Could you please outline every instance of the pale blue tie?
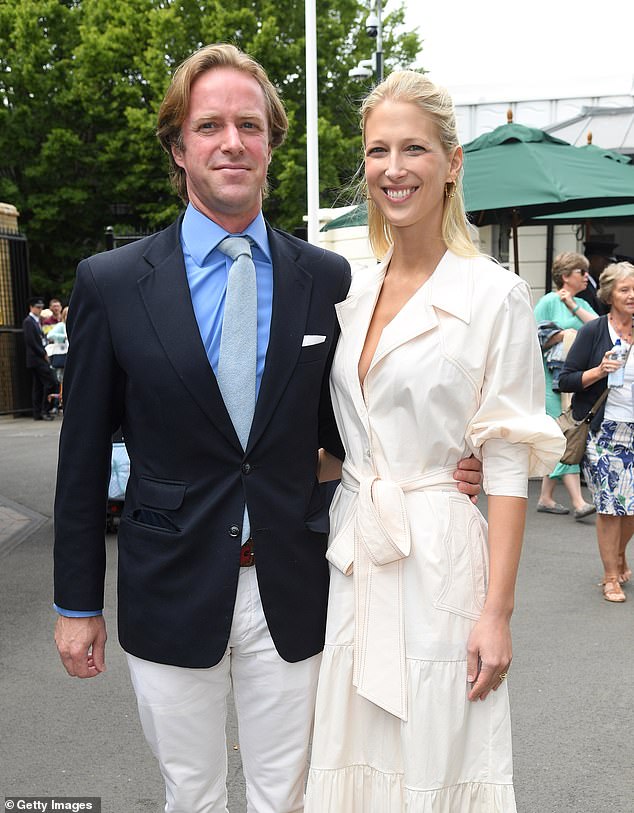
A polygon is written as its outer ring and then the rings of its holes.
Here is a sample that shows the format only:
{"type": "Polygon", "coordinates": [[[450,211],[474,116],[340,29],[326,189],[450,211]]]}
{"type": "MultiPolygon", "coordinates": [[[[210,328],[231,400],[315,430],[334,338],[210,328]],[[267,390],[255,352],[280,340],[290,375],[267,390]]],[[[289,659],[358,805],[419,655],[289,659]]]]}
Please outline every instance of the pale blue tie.
{"type": "MultiPolygon", "coordinates": [[[[246,448],[255,409],[256,397],[257,333],[257,292],[255,266],[252,258],[250,241],[244,237],[227,237],[217,247],[234,261],[229,271],[219,355],[217,380],[226,407],[242,447],[246,448]]],[[[247,541],[250,531],[247,510],[245,505],[242,541],[247,541]]]]}

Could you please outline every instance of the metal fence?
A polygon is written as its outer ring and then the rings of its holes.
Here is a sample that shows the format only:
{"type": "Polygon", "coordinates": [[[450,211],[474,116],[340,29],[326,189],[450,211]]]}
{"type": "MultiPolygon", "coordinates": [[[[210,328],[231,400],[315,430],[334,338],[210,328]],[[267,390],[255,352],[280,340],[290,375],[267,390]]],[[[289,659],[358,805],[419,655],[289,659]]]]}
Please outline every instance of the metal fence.
{"type": "Polygon", "coordinates": [[[28,311],[29,281],[28,248],[26,238],[17,232],[0,231],[0,414],[23,414],[31,411],[30,376],[26,368],[22,323],[28,311]]]}

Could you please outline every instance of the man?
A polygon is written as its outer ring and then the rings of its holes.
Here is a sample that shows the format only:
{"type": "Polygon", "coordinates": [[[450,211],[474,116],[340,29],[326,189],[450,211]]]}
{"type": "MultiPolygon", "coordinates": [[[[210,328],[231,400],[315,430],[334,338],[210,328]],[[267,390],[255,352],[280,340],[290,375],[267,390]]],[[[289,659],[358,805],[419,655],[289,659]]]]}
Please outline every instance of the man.
{"type": "Polygon", "coordinates": [[[45,304],[41,297],[34,297],[29,300],[29,313],[23,323],[23,331],[26,354],[26,367],[31,370],[32,380],[32,414],[34,420],[53,420],[54,416],[50,413],[51,407],[49,396],[57,391],[57,380],[50,366],[45,348],[46,342],[40,323],[40,315],[45,304]]]}
{"type": "Polygon", "coordinates": [[[601,240],[590,240],[584,244],[584,253],[589,262],[588,284],[586,288],[576,295],[588,302],[598,315],[604,315],[610,310],[598,297],[597,292],[599,285],[599,279],[602,272],[610,263],[615,262],[614,250],[618,244],[607,239],[601,240]]]}
{"type": "Polygon", "coordinates": [[[62,301],[56,298],[52,298],[49,302],[49,306],[50,314],[41,320],[43,332],[46,336],[50,332],[51,328],[62,321],[62,301]]]}
{"type": "MultiPolygon", "coordinates": [[[[162,233],[80,263],[68,321],[70,346],[65,376],[65,417],[61,440],[56,513],[55,565],[58,649],[69,674],[91,678],[104,670],[105,626],[101,615],[105,561],[103,528],[111,433],[122,426],[132,466],[119,533],[118,621],[120,642],[126,651],[145,734],[160,764],[165,781],[168,813],[226,812],[226,696],[233,688],[250,813],[289,813],[302,810],[304,778],[320,652],[323,646],[328,575],[325,557],[327,510],[316,479],[317,451],[322,446],[341,459],[343,451],[333,420],[328,381],[337,332],[334,304],[346,297],[350,272],[346,260],[267,226],[260,209],[272,150],[283,142],[288,122],[276,91],[260,65],[231,45],[214,45],[197,51],[178,68],[159,112],[158,135],[169,156],[174,184],[188,206],[184,216],[162,233]],[[257,358],[252,359],[257,401],[245,435],[242,428],[253,397],[232,392],[231,383],[252,360],[246,349],[226,359],[226,330],[232,330],[229,284],[235,265],[221,250],[228,235],[248,235],[257,279],[257,358]],[[237,362],[227,380],[227,361],[237,362]],[[94,334],[94,323],[108,326],[94,334]]],[[[237,321],[248,323],[246,297],[237,321]]],[[[463,470],[456,479],[480,478],[463,470]]]]}

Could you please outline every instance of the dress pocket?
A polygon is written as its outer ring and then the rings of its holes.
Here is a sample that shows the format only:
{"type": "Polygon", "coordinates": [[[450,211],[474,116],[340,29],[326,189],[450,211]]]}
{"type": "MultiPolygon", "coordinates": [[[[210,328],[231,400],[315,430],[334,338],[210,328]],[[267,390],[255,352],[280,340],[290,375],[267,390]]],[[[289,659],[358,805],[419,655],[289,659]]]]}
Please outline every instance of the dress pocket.
{"type": "Polygon", "coordinates": [[[478,619],[483,609],[487,589],[488,572],[487,524],[478,510],[466,497],[449,496],[449,521],[442,545],[446,566],[445,576],[440,593],[434,602],[436,608],[457,614],[472,619],[478,619]]]}

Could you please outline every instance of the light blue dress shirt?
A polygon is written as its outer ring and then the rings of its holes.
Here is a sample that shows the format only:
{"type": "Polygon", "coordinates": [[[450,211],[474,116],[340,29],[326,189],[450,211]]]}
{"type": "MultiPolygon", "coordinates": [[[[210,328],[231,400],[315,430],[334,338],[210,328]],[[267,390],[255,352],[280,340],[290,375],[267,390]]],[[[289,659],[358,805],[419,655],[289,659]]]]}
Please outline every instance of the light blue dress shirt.
{"type": "MultiPolygon", "coordinates": [[[[193,307],[202,340],[213,371],[217,375],[228,275],[233,260],[218,250],[217,245],[230,234],[189,204],[183,219],[181,241],[193,307]]],[[[273,290],[273,271],[265,222],[261,211],[244,232],[234,236],[248,235],[253,242],[252,254],[256,270],[257,300],[257,342],[256,397],[259,392],[270,334],[273,290]]]]}
{"type": "MultiPolygon", "coordinates": [[[[216,247],[229,233],[189,204],[184,215],[181,232],[181,242],[192,303],[201,338],[212,369],[217,374],[228,274],[232,261],[216,247]]],[[[267,230],[261,211],[245,231],[232,236],[248,236],[253,241],[252,254],[256,270],[257,300],[257,342],[256,397],[259,392],[269,342],[273,292],[273,272],[267,230]]],[[[54,605],[57,613],[70,617],[83,617],[99,615],[102,611],[78,611],[66,610],[54,605]]]]}

